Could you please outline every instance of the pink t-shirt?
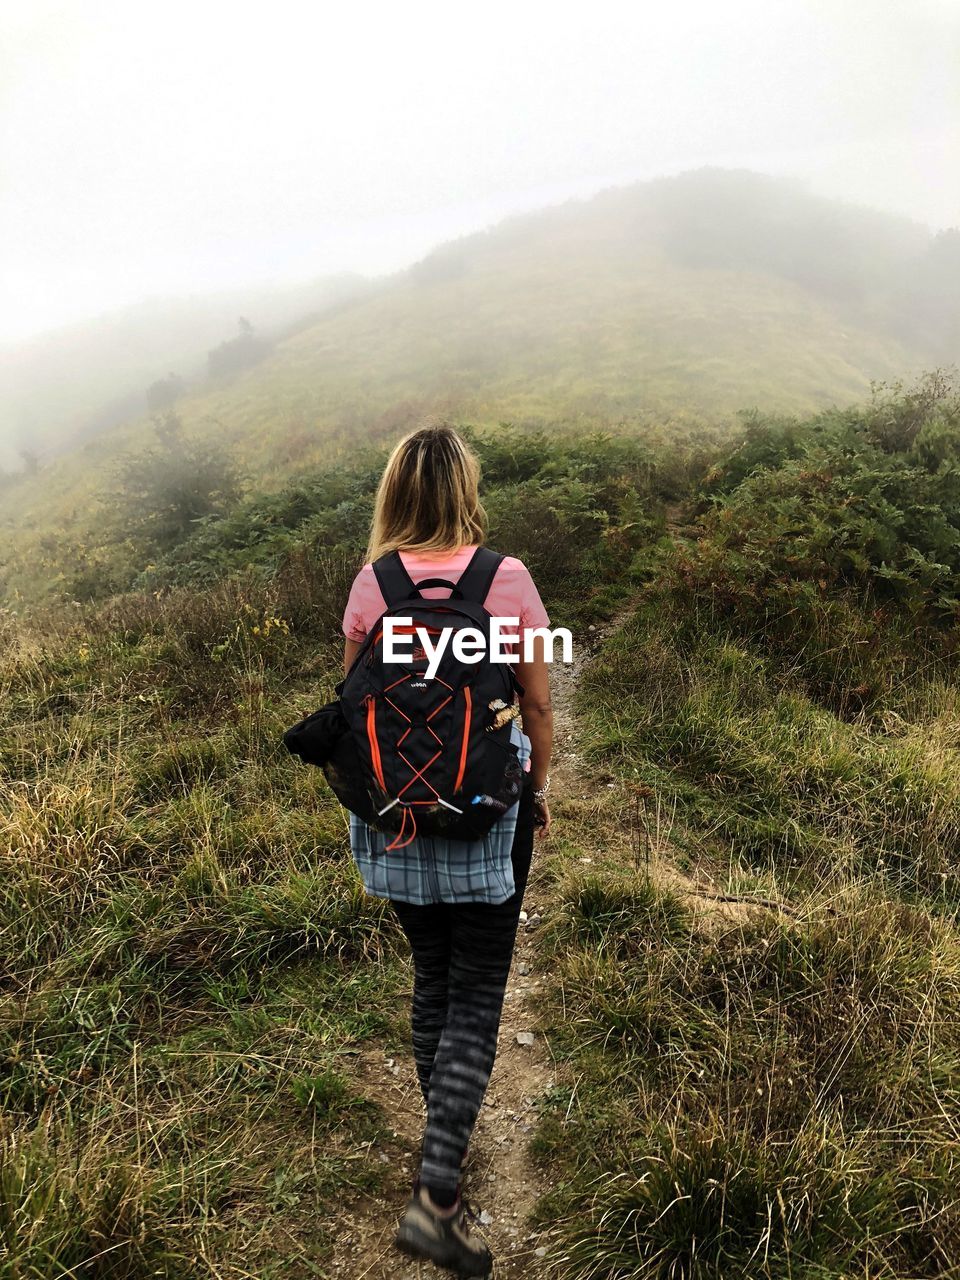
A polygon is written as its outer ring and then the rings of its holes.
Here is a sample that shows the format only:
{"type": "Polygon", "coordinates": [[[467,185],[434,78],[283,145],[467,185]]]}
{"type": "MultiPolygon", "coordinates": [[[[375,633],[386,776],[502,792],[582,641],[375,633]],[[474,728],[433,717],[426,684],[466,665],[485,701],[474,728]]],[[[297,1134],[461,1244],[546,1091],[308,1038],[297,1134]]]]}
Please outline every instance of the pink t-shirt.
{"type": "MultiPolygon", "coordinates": [[[[517,631],[522,638],[528,628],[549,626],[549,618],[530,574],[522,561],[514,557],[505,556],[497,571],[483,606],[491,616],[520,618],[519,627],[508,630],[517,631]]],[[[351,640],[361,642],[387,608],[371,564],[366,563],[355,577],[346,606],[343,621],[343,633],[351,640]]],[[[426,578],[441,577],[456,583],[476,550],[476,545],[469,545],[447,556],[400,551],[401,560],[413,582],[417,583],[426,578]]],[[[449,590],[441,587],[428,587],[424,589],[424,598],[439,599],[449,597],[449,590]]]]}

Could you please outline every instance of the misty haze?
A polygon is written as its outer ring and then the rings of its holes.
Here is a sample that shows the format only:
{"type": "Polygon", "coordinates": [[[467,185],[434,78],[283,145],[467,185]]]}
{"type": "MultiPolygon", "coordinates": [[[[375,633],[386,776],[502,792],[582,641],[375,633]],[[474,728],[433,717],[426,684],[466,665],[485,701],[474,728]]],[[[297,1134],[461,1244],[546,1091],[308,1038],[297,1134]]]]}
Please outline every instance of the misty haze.
{"type": "Polygon", "coordinates": [[[490,1273],[511,1280],[926,1280],[960,1273],[960,265],[960,12],[953,0],[552,5],[248,6],[11,0],[3,9],[0,403],[0,1280],[347,1280],[490,1273]],[[546,672],[531,648],[504,697],[410,649],[409,690],[440,691],[432,710],[373,683],[397,574],[414,593],[417,581],[451,592],[437,615],[481,618],[508,569],[524,623],[567,629],[574,659],[546,672]]]}

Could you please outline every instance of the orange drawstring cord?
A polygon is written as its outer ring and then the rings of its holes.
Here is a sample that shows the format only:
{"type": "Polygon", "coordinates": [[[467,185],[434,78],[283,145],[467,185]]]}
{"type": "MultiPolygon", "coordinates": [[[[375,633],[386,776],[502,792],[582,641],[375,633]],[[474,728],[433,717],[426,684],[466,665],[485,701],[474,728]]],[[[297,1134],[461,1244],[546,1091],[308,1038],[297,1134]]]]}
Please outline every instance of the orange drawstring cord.
{"type": "Polygon", "coordinates": [[[411,843],[416,835],[416,822],[412,811],[404,805],[400,830],[391,842],[385,846],[385,851],[394,851],[405,847],[411,843]],[[411,829],[406,839],[401,841],[407,827],[408,817],[411,829]]]}

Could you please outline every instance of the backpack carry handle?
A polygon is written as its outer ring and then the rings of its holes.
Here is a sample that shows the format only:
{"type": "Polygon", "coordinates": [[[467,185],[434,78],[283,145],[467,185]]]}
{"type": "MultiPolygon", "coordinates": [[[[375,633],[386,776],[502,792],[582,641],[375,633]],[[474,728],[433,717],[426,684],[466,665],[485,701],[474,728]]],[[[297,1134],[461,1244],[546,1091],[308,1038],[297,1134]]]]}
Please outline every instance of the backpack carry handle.
{"type": "MultiPolygon", "coordinates": [[[[456,585],[444,579],[425,579],[418,585],[425,586],[441,585],[450,588],[453,597],[483,604],[503,557],[481,544],[476,550],[456,585]]],[[[419,589],[413,582],[402,561],[399,551],[395,550],[372,561],[372,567],[385,602],[389,609],[410,597],[419,595],[419,589]]]]}
{"type": "Polygon", "coordinates": [[[438,577],[424,579],[415,585],[415,590],[418,595],[420,594],[420,589],[424,587],[446,587],[450,589],[452,597],[460,599],[464,598],[463,594],[458,585],[447,580],[438,577]]]}

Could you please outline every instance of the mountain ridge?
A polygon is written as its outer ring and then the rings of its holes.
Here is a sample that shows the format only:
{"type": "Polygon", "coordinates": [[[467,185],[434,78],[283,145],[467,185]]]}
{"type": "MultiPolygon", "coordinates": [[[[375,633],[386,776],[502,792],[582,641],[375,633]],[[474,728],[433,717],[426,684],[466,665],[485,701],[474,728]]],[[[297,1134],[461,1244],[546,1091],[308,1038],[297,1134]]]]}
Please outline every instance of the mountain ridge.
{"type": "MultiPolygon", "coordinates": [[[[229,378],[198,379],[174,406],[185,438],[222,451],[255,489],[270,490],[301,470],[324,464],[362,441],[377,443],[433,414],[492,429],[502,422],[554,429],[612,429],[684,437],[701,430],[728,430],[742,409],[799,415],[864,399],[875,382],[907,381],[951,351],[952,294],[919,289],[927,270],[941,285],[953,243],[903,219],[811,196],[790,183],[746,172],[705,170],[621,188],[513,218],[443,245],[402,271],[347,291],[307,321],[292,322],[266,355],[229,378]]],[[[30,574],[23,568],[41,539],[89,543],[110,504],[111,482],[124,458],[147,452],[156,441],[150,415],[143,413],[97,434],[34,475],[0,488],[0,525],[21,582],[30,574]]]]}

